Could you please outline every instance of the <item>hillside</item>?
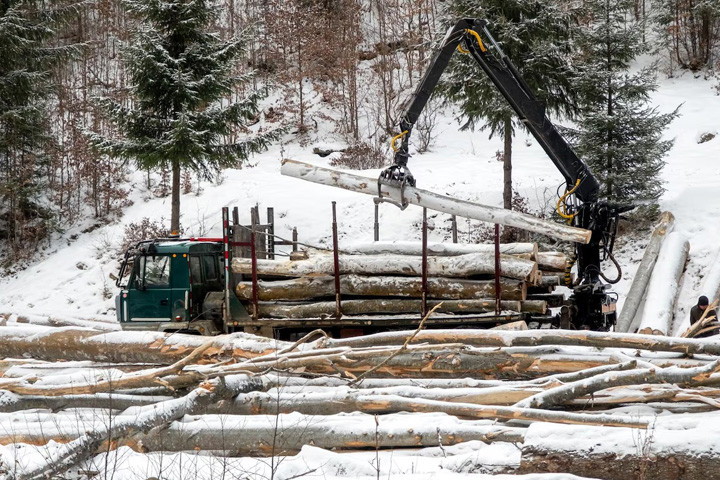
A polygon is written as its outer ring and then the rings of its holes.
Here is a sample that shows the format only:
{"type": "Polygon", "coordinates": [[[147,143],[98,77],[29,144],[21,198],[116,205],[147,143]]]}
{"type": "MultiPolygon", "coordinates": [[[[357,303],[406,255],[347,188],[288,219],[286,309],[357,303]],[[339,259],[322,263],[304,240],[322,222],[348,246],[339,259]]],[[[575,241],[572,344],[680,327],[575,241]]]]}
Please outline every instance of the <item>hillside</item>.
{"type": "MultiPolygon", "coordinates": [[[[219,235],[221,206],[239,206],[241,218],[248,221],[250,206],[274,207],[280,235],[289,236],[293,226],[298,228],[300,241],[312,245],[329,245],[331,201],[337,201],[341,242],[373,239],[373,203],[364,196],[320,186],[281,176],[279,172],[281,158],[290,158],[326,166],[331,157],[322,158],[312,153],[313,147],[343,146],[327,124],[322,123],[318,133],[310,133],[310,141],[301,144],[291,136],[286,136],[285,143],[253,158],[254,167],[224,172],[221,183],[200,183],[200,193],[182,195],[182,221],[186,235],[219,235]]],[[[107,276],[117,270],[116,251],[123,238],[125,226],[139,222],[145,217],[158,221],[169,216],[169,198],[156,198],[146,189],[144,173],[134,173],[127,186],[132,206],[126,208],[118,221],[107,225],[94,225],[90,219],[54,238],[25,269],[7,275],[0,280],[0,303],[3,313],[34,314],[88,318],[113,318],[115,285],[107,276]]],[[[687,74],[679,78],[664,79],[652,100],[660,111],[669,111],[682,104],[680,115],[666,134],[676,140],[663,173],[666,191],[660,202],[661,209],[671,211],[676,217],[676,230],[690,238],[691,251],[678,305],[677,318],[683,322],[695,300],[701,280],[717,254],[720,224],[716,221],[720,200],[720,138],[698,144],[701,134],[718,132],[716,109],[720,107],[720,98],[713,88],[713,82],[687,74]]],[[[450,112],[443,112],[435,144],[429,152],[412,157],[410,166],[421,188],[491,205],[502,205],[502,163],[496,160],[494,153],[502,147],[500,139],[489,140],[484,132],[460,131],[450,112]]],[[[514,157],[514,186],[529,202],[532,209],[548,211],[554,203],[562,177],[531,137],[523,135],[516,139],[514,157]]],[[[382,240],[420,239],[421,209],[412,206],[403,212],[392,206],[382,206],[380,234],[382,240]]],[[[649,231],[634,231],[630,225],[625,236],[619,239],[616,251],[624,272],[624,278],[616,287],[621,307],[649,231]]],[[[430,232],[430,242],[448,238],[449,217],[431,213],[431,222],[436,228],[430,232]]],[[[460,241],[467,241],[469,232],[476,232],[480,222],[459,221],[460,241]]],[[[676,320],[676,330],[684,327],[676,320]]]]}
{"type": "MultiPolygon", "coordinates": [[[[368,197],[280,176],[280,159],[289,158],[325,166],[333,156],[322,158],[312,153],[313,147],[342,147],[341,138],[333,133],[331,126],[321,121],[320,128],[301,143],[291,135],[286,136],[285,143],[253,158],[254,167],[240,170],[226,170],[218,184],[204,182],[199,185],[199,192],[182,195],[182,221],[186,236],[219,235],[221,206],[239,206],[241,218],[248,221],[250,206],[274,207],[279,236],[289,236],[293,226],[298,228],[300,241],[310,245],[328,245],[331,231],[331,201],[337,201],[340,243],[373,239],[373,203],[368,197]]],[[[131,203],[118,221],[107,225],[97,225],[88,220],[56,237],[23,269],[0,278],[0,303],[2,313],[53,315],[80,318],[113,318],[115,285],[107,276],[117,270],[116,251],[124,236],[125,226],[138,223],[146,217],[157,222],[169,216],[169,198],[156,198],[146,189],[145,174],[139,172],[132,175],[127,186],[131,203]]],[[[663,79],[652,100],[660,111],[669,111],[682,104],[680,115],[666,134],[676,140],[662,175],[667,189],[660,202],[661,209],[671,211],[676,217],[676,230],[690,238],[691,251],[679,299],[675,329],[682,329],[690,307],[695,301],[701,280],[718,253],[720,195],[720,138],[699,144],[700,135],[719,131],[715,112],[720,104],[713,82],[687,74],[679,78],[663,79]]],[[[428,153],[414,155],[409,165],[422,188],[459,198],[492,205],[502,205],[502,163],[496,160],[494,153],[503,147],[498,139],[489,140],[484,132],[460,131],[450,112],[445,111],[436,131],[436,143],[428,153]]],[[[516,139],[514,157],[514,187],[529,201],[531,210],[548,212],[553,206],[562,177],[531,137],[523,135],[516,139]]],[[[404,212],[390,205],[381,207],[380,234],[382,240],[420,239],[421,209],[411,206],[404,212]]],[[[616,252],[624,271],[624,278],[616,287],[621,307],[650,230],[632,232],[619,239],[616,252]]],[[[449,217],[430,212],[431,223],[430,242],[449,238],[449,217]]],[[[466,241],[478,230],[479,222],[459,221],[460,242],[466,241]]],[[[378,171],[367,171],[366,175],[375,176],[378,171]]]]}

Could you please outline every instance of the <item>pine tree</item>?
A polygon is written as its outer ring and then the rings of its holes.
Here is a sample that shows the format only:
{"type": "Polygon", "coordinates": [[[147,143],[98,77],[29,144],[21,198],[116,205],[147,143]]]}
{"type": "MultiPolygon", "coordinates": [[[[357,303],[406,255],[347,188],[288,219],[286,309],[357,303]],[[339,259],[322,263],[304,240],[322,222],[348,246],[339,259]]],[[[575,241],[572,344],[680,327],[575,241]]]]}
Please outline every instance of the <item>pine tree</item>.
{"type": "Polygon", "coordinates": [[[102,153],[134,161],[143,169],[170,168],[172,173],[171,231],[178,232],[180,228],[179,214],[180,210],[181,169],[190,169],[209,179],[222,168],[237,167],[251,155],[267,147],[268,143],[278,137],[278,131],[249,136],[235,143],[226,142],[234,128],[246,126],[257,117],[260,94],[254,91],[236,103],[230,103],[228,98],[235,88],[252,79],[251,75],[235,76],[232,71],[237,59],[243,52],[244,38],[236,38],[223,42],[213,30],[219,13],[218,5],[212,0],[125,0],[123,4],[130,14],[136,17],[139,24],[123,54],[123,59],[131,81],[131,106],[126,106],[109,98],[102,99],[103,107],[123,138],[119,139],[90,134],[93,143],[102,153]]]}
{"type": "MultiPolygon", "coordinates": [[[[503,50],[518,68],[521,74],[537,97],[545,103],[549,112],[562,115],[572,113],[574,93],[571,82],[572,72],[569,60],[573,52],[572,38],[576,24],[572,12],[552,1],[542,0],[453,0],[449,7],[449,22],[453,23],[462,18],[484,18],[490,21],[489,29],[503,50]]],[[[456,55],[450,65],[443,84],[443,93],[450,99],[459,104],[464,121],[463,128],[473,128],[479,124],[481,130],[489,129],[491,138],[498,135],[504,138],[504,179],[503,200],[505,209],[512,209],[512,139],[519,121],[511,107],[471,58],[456,55]]]]}
{"type": "Polygon", "coordinates": [[[601,183],[601,195],[614,203],[635,203],[639,200],[655,201],[663,194],[660,173],[665,163],[663,158],[672,146],[673,141],[661,139],[664,130],[677,115],[677,111],[663,114],[648,105],[649,96],[656,88],[653,65],[634,73],[629,72],[630,64],[636,56],[646,51],[640,26],[631,19],[632,0],[593,0],[586,2],[590,23],[578,38],[583,54],[583,65],[576,83],[580,95],[581,114],[576,132],[571,136],[576,142],[576,153],[586,161],[601,183]]]}
{"type": "Polygon", "coordinates": [[[74,6],[55,8],[52,3],[15,0],[0,0],[0,238],[7,241],[11,251],[18,255],[23,248],[31,252],[37,241],[49,234],[52,211],[43,200],[53,147],[53,140],[50,134],[49,104],[53,91],[52,77],[53,67],[78,49],[73,46],[52,46],[49,41],[57,34],[56,28],[61,25],[64,17],[74,6]]]}

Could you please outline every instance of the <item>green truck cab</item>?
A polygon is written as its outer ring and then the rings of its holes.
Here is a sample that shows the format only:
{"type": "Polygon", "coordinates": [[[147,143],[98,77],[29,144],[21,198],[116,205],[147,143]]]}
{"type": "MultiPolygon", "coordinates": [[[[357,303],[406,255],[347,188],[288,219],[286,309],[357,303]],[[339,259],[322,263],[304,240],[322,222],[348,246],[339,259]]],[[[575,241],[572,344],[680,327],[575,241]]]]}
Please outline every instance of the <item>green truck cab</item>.
{"type": "MultiPolygon", "coordinates": [[[[205,335],[214,335],[228,331],[224,317],[225,278],[224,247],[220,239],[186,239],[180,240],[164,239],[143,241],[128,250],[121,265],[120,272],[116,282],[121,291],[115,298],[117,320],[125,330],[155,330],[167,332],[178,332],[205,335]]],[[[243,308],[236,300],[234,307],[243,308]]]]}

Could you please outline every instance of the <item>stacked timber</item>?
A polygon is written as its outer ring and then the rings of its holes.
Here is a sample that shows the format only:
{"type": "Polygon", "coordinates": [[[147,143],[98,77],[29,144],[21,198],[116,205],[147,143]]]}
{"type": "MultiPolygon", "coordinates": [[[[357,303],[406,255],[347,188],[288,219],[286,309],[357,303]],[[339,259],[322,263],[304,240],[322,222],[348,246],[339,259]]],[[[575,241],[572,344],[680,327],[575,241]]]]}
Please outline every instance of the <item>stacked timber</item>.
{"type": "MultiPolygon", "coordinates": [[[[518,450],[518,461],[505,465],[502,473],[562,472],[606,480],[710,478],[720,465],[713,442],[687,442],[688,435],[679,435],[678,423],[695,438],[713,437],[720,400],[720,342],[644,335],[578,331],[421,330],[385,333],[337,340],[316,332],[292,344],[246,334],[225,335],[213,338],[155,332],[107,332],[86,327],[52,327],[16,324],[0,327],[0,412],[4,412],[0,444],[11,450],[36,445],[46,454],[14,466],[13,479],[63,478],[69,469],[114,464],[98,460],[119,448],[133,449],[138,456],[152,452],[197,452],[227,456],[289,456],[309,445],[335,451],[393,451],[426,447],[446,447],[474,440],[504,444],[518,450]],[[634,468],[647,462],[646,476],[633,476],[634,468]],[[112,429],[103,420],[112,413],[112,429]],[[642,441],[643,451],[633,448],[642,441]]],[[[489,468],[498,461],[494,455],[473,455],[473,469],[489,468]]]]}
{"type": "MultiPolygon", "coordinates": [[[[418,242],[376,242],[349,246],[339,254],[336,273],[334,254],[312,249],[304,259],[286,261],[258,259],[255,263],[256,282],[251,281],[254,261],[244,258],[234,258],[232,266],[233,272],[245,278],[236,285],[236,294],[241,301],[251,302],[255,296],[258,300],[257,313],[258,318],[286,318],[297,319],[335,316],[419,314],[423,311],[423,296],[426,300],[425,308],[429,309],[439,305],[437,313],[454,314],[493,314],[496,309],[496,278],[494,245],[468,245],[433,243],[427,245],[426,265],[423,265],[422,245],[418,242]],[[423,282],[423,270],[427,278],[423,282]]],[[[555,287],[562,284],[566,257],[560,252],[539,252],[536,243],[500,244],[500,306],[503,313],[546,314],[549,301],[552,307],[562,301],[562,296],[553,294],[555,287]]]]}

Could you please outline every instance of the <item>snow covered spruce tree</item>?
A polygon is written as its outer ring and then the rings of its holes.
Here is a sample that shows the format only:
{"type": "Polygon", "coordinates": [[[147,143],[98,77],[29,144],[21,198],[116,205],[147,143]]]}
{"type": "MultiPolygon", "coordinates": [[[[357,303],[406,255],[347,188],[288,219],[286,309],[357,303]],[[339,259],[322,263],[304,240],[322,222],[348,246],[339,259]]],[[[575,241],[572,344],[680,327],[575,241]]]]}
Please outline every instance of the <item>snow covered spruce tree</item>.
{"type": "Polygon", "coordinates": [[[39,240],[48,234],[52,211],[45,199],[54,143],[50,132],[49,105],[53,92],[52,74],[55,66],[78,49],[74,46],[58,46],[51,43],[66,14],[74,11],[74,4],[57,9],[53,3],[15,0],[1,0],[0,8],[0,240],[5,240],[9,249],[0,249],[18,256],[23,249],[32,251],[39,240]]]}
{"type": "MultiPolygon", "coordinates": [[[[569,60],[573,53],[571,40],[576,24],[572,12],[564,8],[555,1],[541,0],[452,0],[448,6],[447,23],[453,23],[462,18],[484,18],[490,21],[489,29],[504,51],[518,68],[532,90],[546,105],[549,112],[562,115],[572,112],[574,93],[571,81],[573,74],[569,60]]],[[[518,123],[516,114],[472,58],[456,54],[442,83],[442,92],[460,106],[464,128],[473,128],[480,123],[480,130],[489,129],[491,138],[497,135],[504,137],[503,163],[504,173],[503,203],[506,209],[512,209],[512,140],[518,123]]]]}
{"type": "Polygon", "coordinates": [[[230,141],[238,129],[247,126],[258,117],[258,103],[261,97],[256,90],[235,103],[228,100],[235,88],[251,79],[250,75],[238,76],[233,73],[233,66],[243,51],[244,39],[240,37],[223,42],[214,31],[220,7],[212,0],[123,0],[123,6],[139,21],[123,54],[123,60],[131,79],[129,107],[109,98],[102,99],[101,104],[118,129],[121,139],[93,134],[90,139],[100,152],[136,162],[143,169],[170,168],[172,174],[171,231],[178,232],[180,227],[180,183],[182,169],[191,169],[208,179],[220,169],[239,166],[252,154],[262,150],[279,135],[277,130],[245,137],[238,141],[230,141]]]}
{"type": "Polygon", "coordinates": [[[673,141],[661,139],[664,130],[677,115],[677,111],[663,114],[648,105],[650,93],[656,89],[654,65],[647,66],[634,73],[629,72],[630,64],[636,56],[646,51],[646,46],[642,41],[642,31],[630,16],[633,0],[593,0],[584,2],[590,21],[577,38],[582,50],[582,66],[575,84],[580,94],[581,113],[577,130],[571,134],[578,155],[586,161],[601,183],[601,196],[618,203],[637,203],[639,199],[654,202],[663,192],[660,174],[665,162],[663,158],[672,146],[673,141]]]}

